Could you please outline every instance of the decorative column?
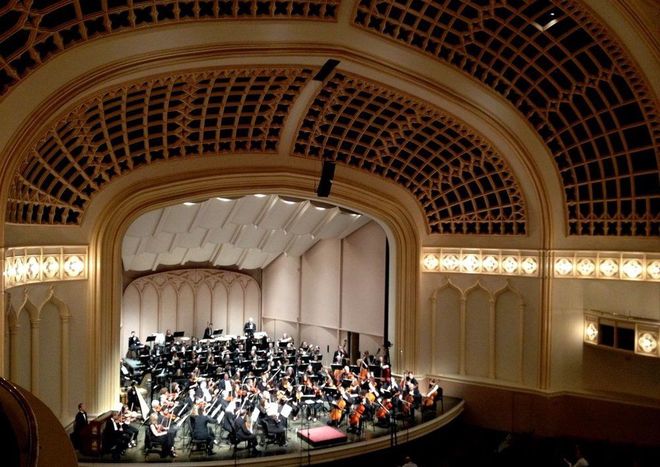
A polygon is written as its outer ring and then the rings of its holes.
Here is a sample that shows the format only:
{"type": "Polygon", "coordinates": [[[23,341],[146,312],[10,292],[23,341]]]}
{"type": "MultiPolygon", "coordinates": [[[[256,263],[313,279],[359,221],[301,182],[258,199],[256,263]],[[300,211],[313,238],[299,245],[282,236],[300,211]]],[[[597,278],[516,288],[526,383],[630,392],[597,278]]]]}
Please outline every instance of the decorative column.
{"type": "Polygon", "coordinates": [[[460,315],[459,319],[460,323],[460,339],[459,346],[460,350],[459,369],[459,375],[465,375],[466,371],[466,306],[467,302],[466,298],[464,294],[462,294],[460,300],[460,315]]]}
{"type": "Polygon", "coordinates": [[[16,381],[18,374],[18,323],[14,322],[13,324],[10,319],[9,328],[10,350],[10,361],[9,376],[12,381],[16,381]]]}
{"type": "Polygon", "coordinates": [[[61,396],[60,405],[60,419],[63,420],[68,414],[69,382],[69,343],[70,339],[69,324],[71,316],[67,311],[60,315],[61,323],[61,352],[60,356],[61,360],[61,368],[60,381],[61,385],[60,398],[61,396]]]}
{"type": "Polygon", "coordinates": [[[496,336],[495,309],[495,299],[491,296],[489,298],[489,378],[494,379],[496,375],[495,376],[496,356],[496,344],[495,340],[496,336]]]}
{"type": "Polygon", "coordinates": [[[437,346],[436,345],[436,334],[437,320],[436,313],[437,299],[435,291],[431,298],[431,336],[431,373],[435,374],[435,366],[437,346]]]}

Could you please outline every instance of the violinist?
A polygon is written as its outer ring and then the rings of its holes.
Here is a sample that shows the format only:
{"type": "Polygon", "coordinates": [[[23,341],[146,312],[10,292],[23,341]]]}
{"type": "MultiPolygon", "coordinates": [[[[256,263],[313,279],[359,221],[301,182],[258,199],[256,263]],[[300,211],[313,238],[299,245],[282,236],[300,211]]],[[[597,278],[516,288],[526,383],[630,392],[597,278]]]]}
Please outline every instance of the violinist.
{"type": "Polygon", "coordinates": [[[104,428],[102,436],[104,450],[112,453],[112,460],[119,460],[121,454],[124,454],[129,444],[129,435],[124,431],[121,423],[119,410],[113,410],[111,416],[107,421],[104,428]]]}
{"type": "Polygon", "coordinates": [[[262,419],[268,433],[269,434],[274,434],[277,442],[280,446],[287,446],[287,428],[284,420],[280,418],[277,408],[272,409],[268,408],[266,412],[266,416],[262,419]]]}
{"type": "Polygon", "coordinates": [[[149,419],[149,427],[146,435],[152,443],[156,442],[162,444],[161,459],[167,456],[176,457],[176,455],[171,437],[166,429],[161,426],[158,421],[158,413],[152,413],[149,419]]]}
{"type": "Polygon", "coordinates": [[[238,441],[247,441],[251,455],[255,455],[258,453],[257,444],[257,438],[252,427],[250,415],[244,408],[234,422],[234,429],[238,441]]]}
{"type": "Polygon", "coordinates": [[[133,426],[132,423],[139,418],[141,418],[141,416],[138,412],[130,411],[126,405],[123,405],[119,415],[119,421],[122,431],[127,434],[125,436],[128,441],[128,448],[137,446],[136,440],[139,429],[133,426]]]}

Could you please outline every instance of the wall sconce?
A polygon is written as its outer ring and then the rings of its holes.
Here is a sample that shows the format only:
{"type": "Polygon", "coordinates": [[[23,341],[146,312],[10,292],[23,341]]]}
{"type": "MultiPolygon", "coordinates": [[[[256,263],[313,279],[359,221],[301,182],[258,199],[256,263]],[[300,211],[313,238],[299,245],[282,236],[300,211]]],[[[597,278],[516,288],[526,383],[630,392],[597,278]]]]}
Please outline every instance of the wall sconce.
{"type": "Polygon", "coordinates": [[[5,267],[3,272],[5,289],[32,283],[73,280],[86,280],[88,275],[88,250],[87,246],[32,246],[28,247],[10,248],[5,251],[5,267]]]}
{"type": "Polygon", "coordinates": [[[644,324],[637,323],[635,330],[635,340],[636,344],[635,349],[635,353],[640,355],[652,357],[660,357],[660,348],[658,344],[660,332],[660,327],[656,327],[644,324]]]}
{"type": "Polygon", "coordinates": [[[585,315],[584,320],[584,342],[590,344],[598,344],[598,317],[590,315],[585,315]]]}

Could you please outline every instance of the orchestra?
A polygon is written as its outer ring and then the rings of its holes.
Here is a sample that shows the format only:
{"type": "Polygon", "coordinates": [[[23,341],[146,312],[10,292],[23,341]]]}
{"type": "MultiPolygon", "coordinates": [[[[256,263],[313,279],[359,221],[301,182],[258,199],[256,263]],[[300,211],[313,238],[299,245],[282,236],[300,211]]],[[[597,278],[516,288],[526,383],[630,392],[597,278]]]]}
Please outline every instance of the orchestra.
{"type": "Polygon", "coordinates": [[[251,452],[256,452],[257,440],[255,428],[259,429],[272,440],[282,446],[286,445],[288,423],[302,418],[314,423],[325,414],[329,424],[357,434],[361,432],[364,420],[373,420],[377,426],[388,427],[396,423],[397,419],[409,420],[413,418],[415,409],[432,404],[439,387],[435,383],[423,397],[412,372],[405,372],[399,380],[391,377],[387,355],[365,352],[351,365],[344,345],[339,345],[334,354],[331,368],[323,367],[320,347],[303,341],[298,348],[286,333],[277,341],[271,341],[265,333],[257,332],[252,317],[244,325],[245,336],[214,335],[210,321],[203,339],[187,338],[167,332],[163,340],[148,339],[146,346],[132,333],[129,341],[134,359],[126,358],[121,368],[129,372],[130,387],[127,391],[127,405],[120,414],[109,421],[121,434],[121,450],[134,446],[137,430],[130,423],[140,418],[147,420],[148,439],[163,446],[162,456],[176,456],[175,440],[183,423],[188,422],[196,440],[207,440],[207,454],[211,454],[213,447],[223,430],[233,433],[238,441],[247,441],[251,452]],[[151,374],[151,411],[137,387],[146,374],[151,374]]]}

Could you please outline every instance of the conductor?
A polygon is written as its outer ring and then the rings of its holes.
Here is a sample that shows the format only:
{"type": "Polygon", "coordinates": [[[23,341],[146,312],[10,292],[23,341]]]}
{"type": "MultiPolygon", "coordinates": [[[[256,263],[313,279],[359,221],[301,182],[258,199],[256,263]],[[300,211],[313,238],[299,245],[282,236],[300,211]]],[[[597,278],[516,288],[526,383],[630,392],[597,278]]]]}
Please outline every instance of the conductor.
{"type": "Polygon", "coordinates": [[[254,322],[252,317],[250,317],[248,321],[244,324],[244,332],[247,337],[253,337],[253,336],[256,331],[256,325],[254,322]]]}

